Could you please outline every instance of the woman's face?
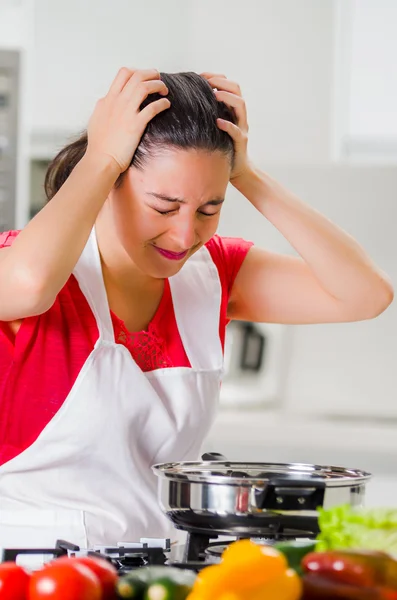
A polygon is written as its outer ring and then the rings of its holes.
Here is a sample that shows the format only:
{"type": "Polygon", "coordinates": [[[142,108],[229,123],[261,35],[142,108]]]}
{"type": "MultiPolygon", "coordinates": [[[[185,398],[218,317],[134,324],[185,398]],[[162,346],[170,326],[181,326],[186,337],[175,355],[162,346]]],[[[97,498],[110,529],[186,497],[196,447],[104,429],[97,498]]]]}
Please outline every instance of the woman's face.
{"type": "Polygon", "coordinates": [[[109,198],[118,239],[129,257],[140,271],[154,278],[167,278],[177,273],[189,257],[208,241],[216,233],[221,209],[230,175],[230,159],[222,153],[197,150],[170,149],[147,161],[141,170],[131,166],[125,174],[121,185],[113,190],[109,198]]]}

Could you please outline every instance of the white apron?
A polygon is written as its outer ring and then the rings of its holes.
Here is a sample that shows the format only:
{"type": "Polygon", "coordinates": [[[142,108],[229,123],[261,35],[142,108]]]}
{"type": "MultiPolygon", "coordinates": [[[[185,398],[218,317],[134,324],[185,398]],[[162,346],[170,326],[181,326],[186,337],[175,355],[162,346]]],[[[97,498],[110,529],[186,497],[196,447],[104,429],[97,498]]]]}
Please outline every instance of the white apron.
{"type": "Polygon", "coordinates": [[[22,453],[0,467],[0,547],[54,547],[55,539],[65,539],[84,548],[99,544],[115,544],[121,541],[137,541],[141,537],[170,537],[172,530],[170,523],[162,514],[157,501],[157,480],[150,467],[159,462],[196,460],[202,443],[213,420],[219,396],[223,359],[219,333],[221,289],[217,270],[205,246],[190,258],[178,274],[169,279],[177,324],[191,368],[181,367],[142,372],[124,346],[116,343],[103,278],[94,228],[73,273],[97,320],[99,338],[64,403],[33,444],[22,453]]]}

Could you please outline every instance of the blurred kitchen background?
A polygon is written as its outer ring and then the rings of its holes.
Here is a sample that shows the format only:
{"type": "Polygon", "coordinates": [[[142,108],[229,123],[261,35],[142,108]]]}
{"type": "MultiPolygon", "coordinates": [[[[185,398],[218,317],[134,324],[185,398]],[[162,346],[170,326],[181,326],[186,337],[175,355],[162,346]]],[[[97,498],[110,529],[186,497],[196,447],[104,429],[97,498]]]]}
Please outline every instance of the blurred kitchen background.
{"type": "MultiPolygon", "coordinates": [[[[0,230],[23,227],[44,203],[43,182],[47,163],[68,139],[84,129],[96,100],[104,94],[120,66],[155,67],[164,71],[217,71],[240,83],[247,102],[250,126],[250,154],[255,163],[355,236],[397,285],[397,40],[397,4],[396,0],[148,0],[0,0],[0,230]]],[[[397,302],[375,321],[338,325],[286,326],[234,323],[229,327],[226,352],[226,373],[219,416],[207,440],[206,449],[221,452],[236,460],[327,463],[370,470],[375,476],[368,493],[368,504],[392,504],[397,502],[397,302]]],[[[244,237],[276,252],[294,252],[280,234],[235,190],[230,187],[219,233],[244,237]]]]}

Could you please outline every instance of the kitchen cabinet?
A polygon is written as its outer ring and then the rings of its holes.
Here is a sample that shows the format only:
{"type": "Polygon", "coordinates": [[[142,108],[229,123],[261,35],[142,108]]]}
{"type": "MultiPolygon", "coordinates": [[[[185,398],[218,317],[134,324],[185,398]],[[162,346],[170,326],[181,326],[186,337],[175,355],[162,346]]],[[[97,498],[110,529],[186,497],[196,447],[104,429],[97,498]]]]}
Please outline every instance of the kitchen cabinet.
{"type": "Polygon", "coordinates": [[[338,0],[337,24],[337,46],[335,100],[339,131],[338,136],[339,153],[345,159],[372,161],[397,161],[397,79],[395,75],[395,66],[397,55],[397,41],[395,33],[395,24],[397,20],[397,4],[392,0],[379,0],[375,3],[371,0],[338,0]]]}
{"type": "Polygon", "coordinates": [[[18,51],[12,51],[0,50],[0,232],[15,228],[15,204],[14,200],[16,192],[17,174],[18,140],[18,119],[19,91],[18,87],[19,79],[19,67],[20,57],[18,51]]]}
{"type": "Polygon", "coordinates": [[[28,220],[29,202],[29,165],[30,125],[28,121],[28,114],[31,101],[29,94],[31,87],[29,83],[29,74],[31,74],[30,61],[32,54],[32,0],[5,0],[0,3],[0,144],[0,230],[24,226],[28,220]]]}

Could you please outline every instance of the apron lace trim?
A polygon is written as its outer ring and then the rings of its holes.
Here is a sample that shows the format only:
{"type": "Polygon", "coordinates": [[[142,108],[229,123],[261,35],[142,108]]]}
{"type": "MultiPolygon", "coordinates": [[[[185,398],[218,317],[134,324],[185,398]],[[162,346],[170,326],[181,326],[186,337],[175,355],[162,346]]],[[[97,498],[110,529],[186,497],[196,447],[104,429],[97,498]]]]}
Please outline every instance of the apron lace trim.
{"type": "Polygon", "coordinates": [[[129,332],[122,320],[112,313],[112,320],[114,328],[115,338],[116,343],[121,344],[127,348],[135,361],[142,371],[145,372],[163,368],[170,368],[174,366],[166,350],[164,339],[159,334],[154,323],[150,323],[147,331],[133,332],[129,332]]]}

